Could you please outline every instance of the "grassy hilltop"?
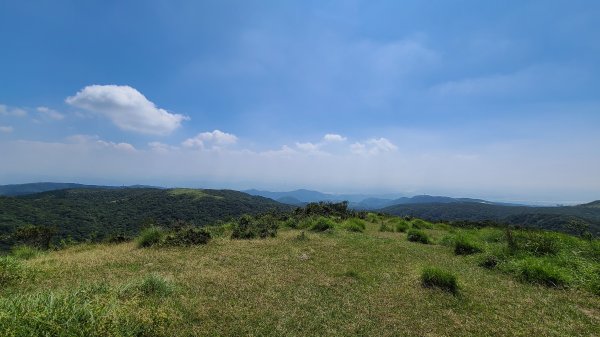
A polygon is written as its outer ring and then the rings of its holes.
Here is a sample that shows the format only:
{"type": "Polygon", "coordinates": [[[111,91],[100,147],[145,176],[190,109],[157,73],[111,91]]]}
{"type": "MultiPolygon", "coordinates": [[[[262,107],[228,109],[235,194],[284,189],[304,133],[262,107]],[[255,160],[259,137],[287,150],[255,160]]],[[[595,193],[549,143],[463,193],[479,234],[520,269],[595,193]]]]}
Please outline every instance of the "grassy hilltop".
{"type": "Polygon", "coordinates": [[[276,232],[269,226],[264,232],[262,226],[275,218],[243,218],[237,222],[204,230],[190,229],[185,235],[151,228],[142,233],[138,241],[115,244],[83,244],[48,253],[31,252],[24,248],[2,259],[0,274],[0,335],[38,335],[41,330],[53,335],[145,335],[150,336],[265,335],[316,336],[328,335],[405,336],[591,336],[600,334],[600,242],[555,233],[485,228],[460,229],[441,224],[368,214],[365,219],[313,216],[279,221],[280,229],[276,232]],[[198,245],[180,245],[192,233],[209,234],[211,239],[198,245]],[[263,234],[266,238],[236,239],[263,234]]]}

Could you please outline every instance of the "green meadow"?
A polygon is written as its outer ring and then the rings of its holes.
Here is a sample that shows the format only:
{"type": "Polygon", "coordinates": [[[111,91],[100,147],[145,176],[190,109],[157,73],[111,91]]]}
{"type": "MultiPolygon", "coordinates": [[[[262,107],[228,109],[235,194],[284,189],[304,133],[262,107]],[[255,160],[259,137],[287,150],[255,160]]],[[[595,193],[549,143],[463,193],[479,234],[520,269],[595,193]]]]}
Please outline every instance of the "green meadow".
{"type": "MultiPolygon", "coordinates": [[[[17,247],[10,256],[2,257],[0,268],[0,336],[238,336],[242,335],[331,336],[591,336],[600,334],[600,245],[598,240],[585,240],[564,234],[491,228],[467,229],[369,214],[365,219],[322,217],[283,222],[275,234],[243,239],[232,238],[232,233],[240,230],[238,222],[179,234],[155,229],[148,244],[145,238],[118,244],[78,244],[48,253],[17,247]],[[209,241],[185,241],[194,233],[210,234],[209,241]],[[417,231],[428,240],[409,240],[412,231],[417,231]]],[[[246,233],[261,227],[259,222],[247,224],[246,233]]]]}

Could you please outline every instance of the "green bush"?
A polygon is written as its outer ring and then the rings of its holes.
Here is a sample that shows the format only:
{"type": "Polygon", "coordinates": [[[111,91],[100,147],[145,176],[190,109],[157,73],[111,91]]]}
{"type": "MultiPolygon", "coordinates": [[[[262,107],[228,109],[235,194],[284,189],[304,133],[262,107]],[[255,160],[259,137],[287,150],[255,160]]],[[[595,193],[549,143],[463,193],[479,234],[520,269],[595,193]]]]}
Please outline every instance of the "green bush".
{"type": "Polygon", "coordinates": [[[428,235],[424,232],[416,229],[410,229],[407,234],[407,237],[408,241],[417,242],[421,243],[426,244],[430,243],[430,239],[428,235]]]}
{"type": "Polygon", "coordinates": [[[458,282],[457,281],[457,277],[451,273],[447,271],[442,270],[438,268],[429,267],[423,270],[421,276],[421,281],[423,286],[429,288],[439,288],[450,293],[457,294],[459,290],[458,282]]]}
{"type": "Polygon", "coordinates": [[[455,239],[454,244],[454,251],[456,255],[467,255],[474,254],[482,252],[482,249],[471,240],[463,236],[460,236],[455,239]]]}
{"type": "Polygon", "coordinates": [[[11,256],[12,256],[18,259],[27,260],[35,257],[39,255],[41,252],[40,250],[34,247],[27,245],[16,245],[18,246],[13,246],[11,249],[11,256]]]}
{"type": "Polygon", "coordinates": [[[181,246],[202,245],[207,244],[211,238],[211,234],[206,230],[192,227],[188,227],[177,231],[166,236],[164,240],[164,245],[175,246],[181,246]]]}
{"type": "Polygon", "coordinates": [[[141,248],[154,246],[160,244],[163,240],[165,236],[165,233],[163,229],[159,227],[154,226],[145,229],[140,233],[136,240],[137,246],[141,248]]]}
{"type": "Polygon", "coordinates": [[[271,215],[264,215],[258,218],[254,218],[248,215],[244,215],[233,225],[231,239],[248,239],[274,237],[276,236],[279,227],[277,220],[271,215]]]}
{"type": "Polygon", "coordinates": [[[415,219],[411,221],[412,227],[412,228],[417,229],[432,229],[433,227],[433,225],[432,224],[421,219],[415,219]]]}
{"type": "Polygon", "coordinates": [[[123,234],[113,234],[104,240],[108,243],[113,244],[118,244],[127,242],[131,240],[131,238],[123,234]]]}
{"type": "Polygon", "coordinates": [[[365,230],[366,226],[364,221],[360,219],[356,218],[351,218],[345,221],[343,226],[347,231],[354,232],[362,232],[365,230]]]}
{"type": "Polygon", "coordinates": [[[556,266],[544,261],[541,261],[533,258],[522,260],[519,272],[520,279],[527,282],[544,285],[550,287],[566,287],[570,282],[569,276],[562,270],[556,266]]]}
{"type": "Polygon", "coordinates": [[[22,262],[11,256],[0,256],[0,286],[6,285],[21,279],[24,277],[25,267],[22,262]]]}
{"type": "Polygon", "coordinates": [[[313,231],[322,232],[335,229],[336,223],[332,220],[328,218],[324,217],[320,217],[315,220],[310,229],[313,231]]]}
{"type": "Polygon", "coordinates": [[[398,232],[405,232],[410,228],[410,224],[405,220],[401,219],[399,219],[396,221],[395,230],[398,232]]]}
{"type": "Polygon", "coordinates": [[[379,230],[381,232],[393,232],[393,227],[389,226],[388,223],[382,221],[380,225],[379,230]]]}

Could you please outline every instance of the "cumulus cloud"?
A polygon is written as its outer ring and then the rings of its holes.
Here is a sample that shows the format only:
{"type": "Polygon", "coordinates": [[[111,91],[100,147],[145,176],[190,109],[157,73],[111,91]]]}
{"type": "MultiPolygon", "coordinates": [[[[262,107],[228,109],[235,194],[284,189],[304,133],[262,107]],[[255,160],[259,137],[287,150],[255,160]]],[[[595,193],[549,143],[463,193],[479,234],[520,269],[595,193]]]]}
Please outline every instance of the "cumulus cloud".
{"type": "Polygon", "coordinates": [[[84,145],[90,148],[101,148],[114,149],[129,152],[133,152],[137,151],[134,146],[128,143],[122,142],[115,142],[102,140],[99,136],[95,135],[76,134],[66,138],[67,142],[73,144],[84,145]]]}
{"type": "Polygon", "coordinates": [[[0,133],[11,133],[13,131],[13,127],[11,126],[0,126],[0,133]]]}
{"type": "Polygon", "coordinates": [[[57,111],[49,108],[47,107],[41,106],[36,108],[37,113],[38,112],[42,115],[48,118],[55,120],[60,120],[64,119],[65,116],[57,111]]]}
{"type": "Polygon", "coordinates": [[[21,108],[9,107],[5,105],[0,104],[0,115],[5,116],[23,117],[27,116],[27,112],[26,110],[21,108]]]}
{"type": "Polygon", "coordinates": [[[326,134],[323,138],[324,141],[327,142],[342,142],[347,140],[347,138],[342,136],[338,134],[326,134]]]}
{"type": "Polygon", "coordinates": [[[359,142],[350,145],[351,151],[356,154],[369,154],[374,155],[385,152],[397,151],[397,146],[393,144],[389,139],[383,138],[374,138],[370,139],[363,143],[359,142]]]}
{"type": "Polygon", "coordinates": [[[211,147],[216,148],[229,145],[236,143],[238,139],[235,135],[220,131],[221,130],[215,130],[211,132],[206,132],[200,133],[196,136],[192,138],[187,139],[181,144],[185,147],[190,148],[199,148],[203,149],[211,147]]]}
{"type": "Polygon", "coordinates": [[[320,146],[320,144],[316,144],[309,142],[302,143],[300,142],[296,142],[295,144],[298,149],[302,151],[309,152],[316,152],[319,150],[320,146]]]}
{"type": "Polygon", "coordinates": [[[167,153],[170,151],[179,149],[178,147],[163,143],[162,142],[154,141],[147,144],[152,151],[160,153],[167,153]]]}
{"type": "Polygon", "coordinates": [[[106,117],[112,121],[116,126],[123,130],[136,132],[146,134],[163,135],[171,133],[181,126],[181,122],[190,118],[179,114],[174,114],[158,107],[137,90],[129,86],[109,85],[92,85],[84,88],[75,95],[67,98],[66,103],[76,107],[90,111],[106,117]]]}
{"type": "Polygon", "coordinates": [[[104,140],[98,140],[97,143],[98,144],[105,147],[112,148],[119,150],[130,152],[135,152],[136,150],[134,146],[128,143],[121,142],[119,143],[103,141],[104,140]]]}

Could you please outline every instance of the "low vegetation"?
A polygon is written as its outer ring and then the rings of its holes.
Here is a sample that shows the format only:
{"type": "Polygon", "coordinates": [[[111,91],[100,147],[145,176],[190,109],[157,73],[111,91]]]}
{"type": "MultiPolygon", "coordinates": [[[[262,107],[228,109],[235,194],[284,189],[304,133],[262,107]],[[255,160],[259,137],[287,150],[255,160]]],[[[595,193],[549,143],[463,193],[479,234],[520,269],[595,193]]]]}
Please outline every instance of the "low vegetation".
{"type": "Polygon", "coordinates": [[[416,229],[410,229],[407,233],[407,237],[408,241],[421,243],[424,244],[429,244],[431,241],[430,237],[423,231],[416,229]]]}
{"type": "Polygon", "coordinates": [[[600,303],[600,241],[549,232],[489,227],[467,228],[370,213],[356,213],[340,205],[322,203],[287,213],[270,212],[259,215],[245,215],[228,222],[200,228],[184,222],[168,228],[149,226],[135,240],[118,243],[69,244],[58,250],[41,251],[27,246],[16,247],[9,256],[0,257],[0,335],[105,336],[238,335],[466,335],[548,335],[552,336],[597,335],[600,303]]]}
{"type": "Polygon", "coordinates": [[[421,276],[421,282],[424,287],[433,288],[438,288],[453,294],[457,294],[459,290],[458,282],[456,276],[450,272],[437,268],[432,267],[428,267],[423,270],[421,276]]]}

